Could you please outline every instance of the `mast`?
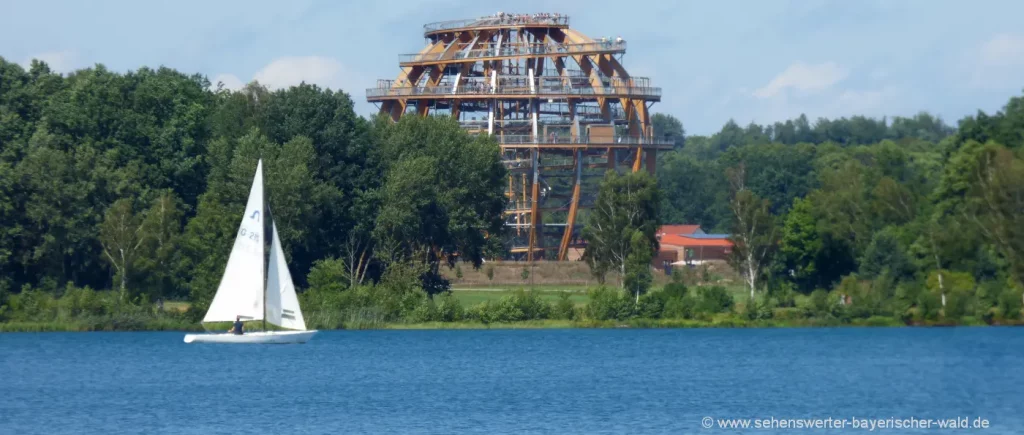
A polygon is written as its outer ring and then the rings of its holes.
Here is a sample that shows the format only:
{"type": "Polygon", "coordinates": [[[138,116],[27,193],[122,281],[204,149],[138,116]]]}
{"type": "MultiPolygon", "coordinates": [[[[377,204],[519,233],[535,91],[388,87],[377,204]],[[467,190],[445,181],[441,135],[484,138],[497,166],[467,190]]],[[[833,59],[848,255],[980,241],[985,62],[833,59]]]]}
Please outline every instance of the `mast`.
{"type": "Polygon", "coordinates": [[[261,223],[262,228],[262,232],[260,241],[264,246],[262,257],[263,292],[263,306],[262,327],[263,331],[267,331],[266,327],[267,307],[266,308],[267,282],[268,279],[267,274],[268,253],[266,247],[266,241],[267,227],[266,222],[269,218],[269,212],[266,207],[269,202],[267,199],[267,192],[265,188],[265,182],[262,176],[262,166],[260,163],[261,177],[261,189],[263,192],[263,202],[262,206],[264,210],[264,218],[261,223]]]}

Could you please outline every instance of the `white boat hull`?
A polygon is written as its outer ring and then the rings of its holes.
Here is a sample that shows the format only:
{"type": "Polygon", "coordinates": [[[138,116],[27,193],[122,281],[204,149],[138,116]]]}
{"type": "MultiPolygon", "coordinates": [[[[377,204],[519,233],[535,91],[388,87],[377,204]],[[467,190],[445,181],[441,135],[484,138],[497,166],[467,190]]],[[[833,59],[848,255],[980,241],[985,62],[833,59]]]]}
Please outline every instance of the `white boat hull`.
{"type": "Polygon", "coordinates": [[[272,331],[248,332],[240,335],[229,333],[186,334],[184,338],[184,343],[216,343],[239,344],[293,344],[304,343],[317,333],[317,329],[307,331],[272,331]]]}

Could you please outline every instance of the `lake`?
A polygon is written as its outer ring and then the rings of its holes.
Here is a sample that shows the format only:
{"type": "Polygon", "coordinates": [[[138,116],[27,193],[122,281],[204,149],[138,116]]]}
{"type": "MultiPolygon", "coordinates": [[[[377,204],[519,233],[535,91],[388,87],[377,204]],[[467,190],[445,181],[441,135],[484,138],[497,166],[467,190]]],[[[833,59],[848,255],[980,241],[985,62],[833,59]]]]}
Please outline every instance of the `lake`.
{"type": "Polygon", "coordinates": [[[326,331],[303,345],[225,345],[183,344],[184,333],[74,333],[0,334],[0,433],[65,434],[143,433],[148,434],[227,434],[250,433],[307,434],[394,433],[409,434],[500,433],[607,434],[716,433],[868,433],[868,429],[851,427],[857,419],[890,420],[872,432],[1021,434],[1024,422],[1024,328],[976,328],[802,328],[796,329],[544,330],[326,331]],[[796,419],[846,419],[844,430],[791,429],[796,419]],[[986,420],[988,429],[944,430],[925,420],[959,419],[986,420]],[[717,419],[755,419],[748,430],[718,428],[717,419]],[[905,424],[930,424],[932,429],[893,429],[896,419],[905,424]],[[753,429],[767,422],[771,429],[753,429]]]}

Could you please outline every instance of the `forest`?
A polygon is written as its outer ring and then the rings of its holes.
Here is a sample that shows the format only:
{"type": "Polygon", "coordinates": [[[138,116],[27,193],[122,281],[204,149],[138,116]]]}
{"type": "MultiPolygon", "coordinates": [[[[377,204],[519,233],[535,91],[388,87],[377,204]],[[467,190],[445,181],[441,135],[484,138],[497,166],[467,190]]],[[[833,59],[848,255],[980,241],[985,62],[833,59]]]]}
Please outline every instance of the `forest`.
{"type": "Polygon", "coordinates": [[[527,290],[474,306],[463,306],[452,294],[444,269],[482,266],[482,260],[500,256],[506,174],[494,139],[466,134],[452,119],[405,117],[399,122],[357,116],[350,94],[307,84],[273,91],[253,82],[237,92],[211,85],[206,77],[163,68],[116,73],[100,65],[61,75],[37,60],[27,69],[0,57],[0,323],[9,329],[196,329],[220,279],[258,159],[264,162],[267,191],[308,323],[321,328],[372,326],[398,322],[478,322],[483,324],[552,319],[586,323],[655,321],[670,324],[789,321],[839,323],[885,319],[897,323],[1013,323],[1020,320],[1024,267],[1024,98],[1012,97],[1000,113],[968,116],[952,127],[925,112],[910,118],[797,119],[766,126],[731,122],[711,136],[687,136],[680,120],[662,113],[653,117],[655,133],[674,139],[677,149],[660,156],[655,178],[644,173],[606,176],[597,203],[630,205],[642,211],[634,221],[594,212],[586,217],[585,234],[617,240],[588,247],[586,258],[597,276],[620,270],[621,290],[611,283],[590,290],[586,304],[546,300],[527,290]],[[658,246],[652,232],[661,223],[699,223],[705,230],[733,234],[733,263],[753,297],[736,302],[721,288],[677,276],[666,286],[653,286],[649,259],[658,246]],[[164,309],[164,303],[185,302],[188,310],[164,309]],[[639,196],[622,193],[637,187],[646,192],[639,196]]]}

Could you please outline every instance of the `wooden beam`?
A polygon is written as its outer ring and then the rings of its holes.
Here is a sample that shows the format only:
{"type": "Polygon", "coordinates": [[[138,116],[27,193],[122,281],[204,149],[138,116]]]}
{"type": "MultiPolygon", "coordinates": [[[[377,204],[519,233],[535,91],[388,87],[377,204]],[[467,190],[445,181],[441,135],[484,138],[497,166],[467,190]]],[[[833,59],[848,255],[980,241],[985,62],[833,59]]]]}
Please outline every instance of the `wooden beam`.
{"type": "Polygon", "coordinates": [[[574,156],[576,178],[574,184],[572,198],[568,215],[566,228],[562,238],[557,257],[559,261],[566,261],[569,247],[571,240],[579,203],[580,197],[582,169],[582,151],[577,151],[574,156]]]}
{"type": "Polygon", "coordinates": [[[527,256],[527,261],[532,263],[534,254],[534,249],[538,244],[538,239],[537,228],[539,224],[539,199],[540,195],[539,190],[539,172],[538,167],[539,153],[539,149],[533,149],[531,155],[532,165],[534,169],[533,174],[531,213],[530,219],[531,221],[529,237],[529,250],[527,256]]]}

